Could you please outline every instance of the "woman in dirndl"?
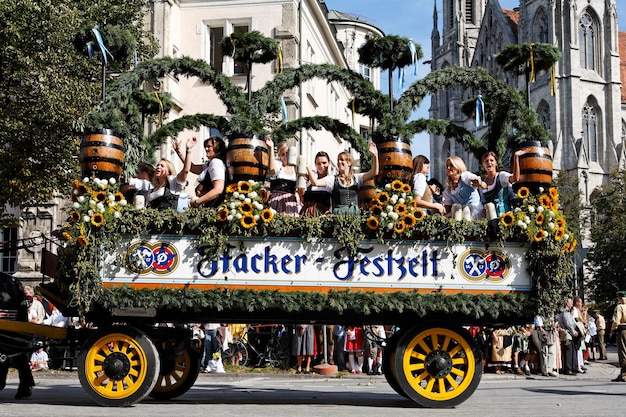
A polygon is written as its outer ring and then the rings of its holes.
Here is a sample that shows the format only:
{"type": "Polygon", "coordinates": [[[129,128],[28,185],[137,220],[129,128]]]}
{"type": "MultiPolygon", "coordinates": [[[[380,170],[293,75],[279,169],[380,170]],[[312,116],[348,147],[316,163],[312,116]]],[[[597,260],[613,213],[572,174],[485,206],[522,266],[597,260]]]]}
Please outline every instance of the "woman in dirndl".
{"type": "Polygon", "coordinates": [[[270,151],[269,165],[268,169],[270,186],[270,197],[268,201],[268,205],[279,213],[294,216],[298,216],[299,210],[296,194],[296,180],[297,178],[295,166],[287,165],[287,153],[289,146],[287,142],[282,142],[278,148],[278,159],[274,158],[274,142],[268,134],[265,139],[270,151]]]}
{"type": "MultiPolygon", "coordinates": [[[[309,183],[309,184],[302,196],[303,206],[300,212],[300,216],[313,217],[318,217],[330,212],[331,206],[331,193],[329,187],[316,187],[309,183]]],[[[315,166],[316,168],[313,174],[318,179],[326,177],[328,173],[330,161],[328,154],[323,151],[321,151],[316,154],[315,161],[315,166]]]]}

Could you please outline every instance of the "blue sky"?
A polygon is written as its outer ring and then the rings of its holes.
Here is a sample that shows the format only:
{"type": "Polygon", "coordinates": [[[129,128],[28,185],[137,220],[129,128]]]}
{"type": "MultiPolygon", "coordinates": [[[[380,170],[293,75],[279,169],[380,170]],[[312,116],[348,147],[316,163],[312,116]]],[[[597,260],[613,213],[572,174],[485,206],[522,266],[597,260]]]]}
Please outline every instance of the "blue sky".
{"type": "MultiPolygon", "coordinates": [[[[405,69],[405,84],[409,85],[422,78],[429,72],[430,68],[421,62],[431,59],[431,42],[430,38],[433,25],[433,15],[434,5],[436,1],[439,14],[439,28],[441,29],[442,0],[331,0],[324,1],[328,8],[344,12],[363,16],[386,34],[390,34],[408,37],[421,46],[424,56],[418,66],[417,76],[413,76],[413,70],[405,69]]],[[[412,149],[414,156],[421,153],[429,156],[428,134],[422,134],[415,137],[412,142],[412,149]]],[[[617,0],[617,5],[620,29],[626,30],[626,0],[617,0]]],[[[413,118],[427,118],[431,99],[427,97],[415,111],[413,118]]],[[[519,0],[499,0],[500,5],[504,8],[512,9],[519,5],[519,0]]],[[[399,95],[397,78],[394,78],[394,95],[399,95]]],[[[384,92],[387,93],[386,73],[381,83],[384,92]]]]}

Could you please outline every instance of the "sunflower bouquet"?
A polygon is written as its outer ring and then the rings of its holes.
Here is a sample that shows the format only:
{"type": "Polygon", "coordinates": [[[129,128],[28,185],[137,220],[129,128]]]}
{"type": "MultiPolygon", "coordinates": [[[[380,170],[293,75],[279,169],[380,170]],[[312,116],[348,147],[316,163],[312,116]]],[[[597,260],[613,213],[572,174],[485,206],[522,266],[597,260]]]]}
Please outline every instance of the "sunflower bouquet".
{"type": "Polygon", "coordinates": [[[541,187],[538,195],[532,195],[527,187],[520,187],[517,194],[520,204],[511,211],[502,214],[500,218],[501,224],[512,233],[516,232],[527,237],[529,242],[549,244],[553,243],[559,246],[561,253],[574,251],[578,243],[567,229],[566,221],[559,209],[559,195],[557,188],[551,187],[545,193],[541,187]]]}
{"type": "Polygon", "coordinates": [[[373,231],[392,232],[397,235],[401,235],[407,232],[423,219],[425,215],[424,211],[418,208],[412,194],[411,186],[399,180],[395,180],[390,183],[386,184],[383,189],[377,190],[377,194],[370,204],[370,214],[367,220],[367,225],[368,229],[373,231]]]}
{"type": "Polygon", "coordinates": [[[90,244],[92,234],[101,229],[107,224],[122,217],[122,213],[127,204],[123,194],[119,190],[119,186],[114,178],[108,179],[91,178],[85,177],[82,181],[74,180],[71,197],[72,203],[69,209],[69,217],[62,230],[61,235],[66,242],[84,247],[90,244]]]}
{"type": "Polygon", "coordinates": [[[277,212],[273,209],[268,207],[267,204],[270,194],[262,182],[250,180],[231,184],[227,187],[225,201],[219,206],[217,214],[219,221],[224,223],[229,222],[233,227],[233,231],[238,231],[244,233],[255,227],[258,223],[270,223],[277,212]]]}

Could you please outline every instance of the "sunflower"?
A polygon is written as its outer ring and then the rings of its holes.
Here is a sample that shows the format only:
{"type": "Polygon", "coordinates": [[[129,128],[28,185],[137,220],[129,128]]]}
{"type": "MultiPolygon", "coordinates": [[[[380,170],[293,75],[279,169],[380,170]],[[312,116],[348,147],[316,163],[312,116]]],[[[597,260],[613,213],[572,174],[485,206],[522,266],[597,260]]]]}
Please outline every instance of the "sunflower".
{"type": "Polygon", "coordinates": [[[382,214],[383,209],[381,205],[373,203],[370,207],[371,214],[375,216],[378,216],[382,214]]]}
{"type": "Polygon", "coordinates": [[[258,193],[260,197],[263,202],[267,202],[268,201],[270,196],[270,192],[267,189],[263,188],[259,190],[258,193]]]}
{"type": "Polygon", "coordinates": [[[382,206],[386,205],[390,200],[390,197],[388,193],[384,191],[381,191],[376,197],[376,201],[382,206]]]}
{"type": "Polygon", "coordinates": [[[417,220],[415,221],[421,221],[424,219],[425,215],[424,211],[420,209],[416,209],[413,213],[413,217],[417,220]]]}
{"type": "Polygon", "coordinates": [[[83,247],[84,247],[88,246],[89,242],[87,238],[83,235],[80,235],[77,239],[78,244],[83,247]]]}
{"type": "Polygon", "coordinates": [[[268,209],[263,209],[260,216],[261,216],[262,221],[265,223],[269,223],[273,218],[273,214],[272,210],[268,209]]]}
{"type": "Polygon", "coordinates": [[[535,223],[538,225],[542,225],[545,219],[545,217],[543,213],[538,213],[536,217],[535,218],[535,223]]]}
{"type": "Polygon", "coordinates": [[[577,245],[577,241],[575,239],[571,244],[569,250],[570,253],[572,253],[575,249],[577,245]]]}
{"type": "Polygon", "coordinates": [[[378,229],[379,225],[379,222],[377,218],[373,216],[370,216],[367,220],[367,225],[369,229],[374,230],[378,229]]]}
{"type": "Polygon", "coordinates": [[[399,234],[403,233],[405,229],[405,225],[403,221],[396,221],[393,228],[395,232],[399,234]]]}
{"type": "Polygon", "coordinates": [[[81,216],[79,212],[75,211],[71,211],[70,214],[70,219],[75,223],[80,221],[81,216]]]}
{"type": "Polygon", "coordinates": [[[251,191],[253,189],[252,188],[251,184],[247,181],[240,181],[238,184],[238,190],[240,193],[245,194],[251,191]]]}
{"type": "Polygon", "coordinates": [[[238,210],[243,214],[251,214],[253,211],[253,207],[251,203],[247,202],[243,202],[239,205],[238,210]]]}
{"type": "Polygon", "coordinates": [[[68,241],[72,241],[72,237],[68,232],[64,231],[61,235],[64,240],[68,241]]]}
{"type": "Polygon", "coordinates": [[[514,223],[515,219],[515,217],[512,212],[507,212],[503,214],[502,213],[500,220],[503,225],[507,227],[509,227],[514,223]]]}
{"type": "Polygon", "coordinates": [[[402,188],[402,192],[409,193],[411,192],[411,186],[408,184],[403,184],[402,188]]]}
{"type": "Polygon", "coordinates": [[[96,227],[100,227],[102,226],[104,222],[104,218],[103,214],[99,213],[94,213],[91,219],[91,224],[95,226],[96,227]]]}
{"type": "Polygon", "coordinates": [[[397,214],[402,216],[406,214],[408,211],[406,204],[400,203],[399,203],[395,205],[394,210],[397,214]]]}
{"type": "Polygon", "coordinates": [[[398,180],[394,180],[391,184],[391,189],[394,191],[401,191],[404,185],[404,184],[402,181],[398,180]]]}
{"type": "Polygon", "coordinates": [[[246,213],[241,218],[240,222],[243,227],[247,229],[249,229],[255,226],[256,225],[256,221],[253,215],[246,213]]]}
{"type": "Polygon", "coordinates": [[[530,193],[529,189],[526,187],[522,187],[518,190],[517,195],[519,198],[524,199],[528,197],[530,193]]]}
{"type": "Polygon", "coordinates": [[[114,195],[114,200],[117,202],[121,201],[125,199],[125,196],[120,192],[116,192],[114,195]]]}
{"type": "Polygon", "coordinates": [[[570,245],[569,243],[565,243],[562,248],[561,251],[561,253],[565,253],[565,252],[569,251],[570,245]]]}
{"type": "Polygon", "coordinates": [[[549,196],[554,200],[558,200],[559,195],[558,190],[554,187],[550,187],[548,191],[549,196]]]}
{"type": "Polygon", "coordinates": [[[547,195],[544,194],[539,197],[539,203],[542,207],[547,208],[551,208],[552,204],[552,201],[548,195],[547,195]]]}
{"type": "Polygon", "coordinates": [[[79,183],[77,187],[79,197],[81,195],[87,194],[88,190],[85,184],[81,183],[79,183]]]}
{"type": "Polygon", "coordinates": [[[563,230],[566,226],[566,222],[564,218],[562,217],[560,217],[555,220],[555,226],[558,228],[563,228],[563,230]]]}
{"type": "Polygon", "coordinates": [[[232,183],[228,185],[226,189],[226,193],[232,194],[233,192],[237,190],[238,186],[238,184],[236,183],[232,183]]]}
{"type": "Polygon", "coordinates": [[[544,238],[544,231],[541,229],[540,229],[536,231],[533,237],[533,240],[536,242],[541,242],[544,238]]]}
{"type": "Polygon", "coordinates": [[[97,191],[93,196],[95,201],[100,202],[104,202],[107,200],[107,196],[105,192],[103,191],[97,191]]]}
{"type": "Polygon", "coordinates": [[[413,214],[409,214],[405,216],[404,216],[402,220],[405,225],[407,228],[411,228],[414,227],[417,222],[417,220],[413,214]]]}
{"type": "Polygon", "coordinates": [[[219,221],[223,222],[226,221],[229,215],[229,212],[227,208],[220,208],[218,211],[217,216],[219,221]]]}
{"type": "Polygon", "coordinates": [[[565,235],[565,231],[564,228],[557,228],[554,233],[555,239],[556,241],[560,241],[563,237],[565,235]]]}
{"type": "Polygon", "coordinates": [[[559,206],[557,201],[553,201],[551,207],[552,210],[556,212],[557,210],[558,212],[559,206]]]}

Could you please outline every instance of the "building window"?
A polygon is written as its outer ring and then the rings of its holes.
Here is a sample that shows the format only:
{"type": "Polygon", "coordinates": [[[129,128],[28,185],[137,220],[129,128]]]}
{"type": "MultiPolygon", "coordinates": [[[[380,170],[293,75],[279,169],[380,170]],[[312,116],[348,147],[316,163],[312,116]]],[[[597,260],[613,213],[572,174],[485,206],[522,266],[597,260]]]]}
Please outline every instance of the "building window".
{"type": "Polygon", "coordinates": [[[1,262],[0,271],[5,273],[12,274],[17,271],[17,248],[17,228],[6,228],[4,229],[0,229],[0,249],[0,256],[1,262]]]}
{"type": "Polygon", "coordinates": [[[465,7],[465,22],[468,23],[473,23],[473,12],[474,6],[472,1],[468,0],[466,0],[465,7]]]}
{"type": "Polygon", "coordinates": [[[545,43],[549,43],[549,30],[548,17],[543,9],[537,14],[534,24],[533,32],[535,36],[537,42],[545,43]]]}
{"type": "Polygon", "coordinates": [[[367,66],[362,64],[359,64],[359,74],[361,74],[364,79],[370,81],[371,83],[371,71],[370,67],[367,66]]]}
{"type": "Polygon", "coordinates": [[[537,110],[538,120],[540,124],[544,128],[549,131],[551,130],[551,119],[549,105],[544,101],[542,101],[539,106],[537,110]]]}
{"type": "Polygon", "coordinates": [[[334,119],[338,119],[338,108],[339,96],[335,88],[331,86],[330,89],[328,97],[328,111],[329,117],[333,118],[334,119]]]}
{"type": "Polygon", "coordinates": [[[223,55],[220,45],[221,41],[233,33],[244,33],[249,31],[249,23],[234,23],[230,21],[224,21],[222,22],[208,25],[207,30],[208,34],[207,51],[207,61],[216,71],[221,72],[227,75],[239,75],[246,74],[246,70],[243,64],[233,60],[231,57],[223,55]]]}
{"type": "Polygon", "coordinates": [[[587,145],[589,161],[596,162],[598,161],[597,136],[598,132],[597,117],[596,109],[588,102],[584,106],[582,113],[582,128],[583,142],[587,145]]]}
{"type": "Polygon", "coordinates": [[[589,13],[585,12],[582,16],[579,25],[579,35],[580,57],[580,64],[583,69],[595,70],[595,59],[596,47],[595,49],[596,38],[595,34],[597,33],[593,20],[589,13]]]}

